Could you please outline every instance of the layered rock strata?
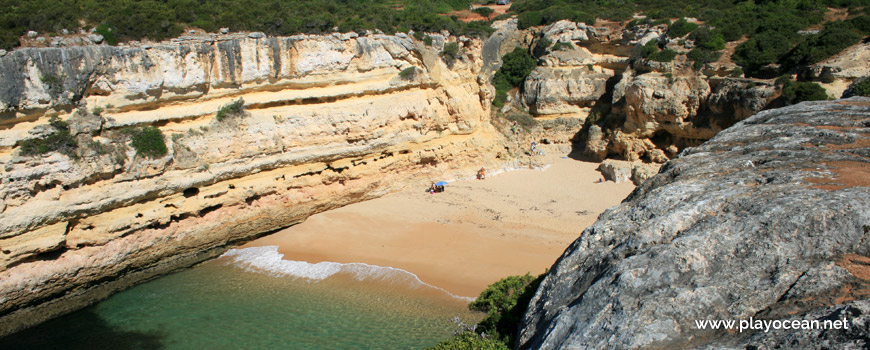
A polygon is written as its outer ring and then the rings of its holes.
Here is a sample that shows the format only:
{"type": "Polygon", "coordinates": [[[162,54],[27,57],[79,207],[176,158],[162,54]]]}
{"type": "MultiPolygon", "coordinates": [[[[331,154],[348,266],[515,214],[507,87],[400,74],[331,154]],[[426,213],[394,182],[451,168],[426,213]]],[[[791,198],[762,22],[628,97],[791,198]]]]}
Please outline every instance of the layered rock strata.
{"type": "Polygon", "coordinates": [[[781,109],[765,111],[732,126],[699,147],[689,148],[663,166],[660,173],[642,184],[619,206],[609,209],[566,250],[544,279],[523,317],[519,345],[524,349],[600,349],[777,348],[781,346],[803,348],[842,348],[849,345],[867,346],[868,331],[866,317],[870,279],[866,268],[870,251],[870,98],[856,98],[829,102],[808,102],[781,109]],[[844,318],[852,330],[783,330],[767,333],[762,330],[735,331],[699,329],[697,320],[824,320],[831,317],[844,318]]]}
{"type": "MultiPolygon", "coordinates": [[[[627,29],[617,25],[589,26],[568,21],[561,21],[540,29],[540,36],[554,43],[549,53],[539,59],[539,64],[524,82],[520,103],[537,119],[542,121],[571,119],[557,124],[577,126],[561,130],[551,138],[573,142],[589,156],[599,161],[609,157],[635,161],[663,163],[686,147],[696,146],[712,137],[721,130],[762,110],[775,98],[776,89],[771,83],[705,74],[680,58],[667,64],[639,58],[639,47],[652,40],[667,41],[665,26],[640,25],[627,29]],[[593,123],[606,124],[607,128],[589,129],[593,123]]],[[[679,51],[688,51],[683,47],[675,47],[679,51]]]]}
{"type": "Polygon", "coordinates": [[[160,45],[125,47],[91,46],[56,49],[21,49],[0,57],[0,109],[4,110],[0,127],[0,292],[0,336],[91,303],[129,285],[220,254],[228,245],[297,223],[311,214],[382,195],[406,186],[473,174],[480,166],[499,167],[501,144],[489,121],[489,102],[477,81],[481,66],[481,42],[432,34],[435,43],[429,47],[402,34],[394,36],[346,34],[268,38],[253,33],[177,39],[160,45]],[[65,151],[23,156],[21,141],[33,139],[43,140],[59,131],[47,125],[51,115],[65,121],[76,146],[65,151]],[[136,154],[129,135],[142,126],[158,127],[165,136],[168,152],[155,158],[136,154]],[[437,55],[445,41],[460,41],[464,56],[448,65],[437,55]],[[217,110],[243,98],[244,110],[216,117],[217,110]]]}

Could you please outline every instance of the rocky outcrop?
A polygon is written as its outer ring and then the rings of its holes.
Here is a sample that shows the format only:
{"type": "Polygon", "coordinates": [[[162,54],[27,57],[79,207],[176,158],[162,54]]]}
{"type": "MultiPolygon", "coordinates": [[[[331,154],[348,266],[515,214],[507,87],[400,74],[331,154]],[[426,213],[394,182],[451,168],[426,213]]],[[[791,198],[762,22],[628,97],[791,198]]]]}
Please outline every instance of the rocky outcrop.
{"type": "MultiPolygon", "coordinates": [[[[711,138],[720,131],[764,109],[774,97],[775,89],[773,85],[732,78],[709,78],[693,72],[653,73],[638,74],[628,70],[615,88],[613,94],[614,114],[626,118],[622,125],[610,131],[606,153],[629,161],[642,160],[661,163],[674,156],[684,148],[697,145],[711,138]]],[[[593,148],[586,153],[595,155],[602,152],[593,148]]]]}
{"type": "Polygon", "coordinates": [[[565,142],[571,141],[580,130],[588,116],[593,112],[593,107],[607,97],[619,75],[626,67],[633,44],[623,42],[621,32],[615,31],[608,27],[596,27],[564,20],[541,29],[541,36],[554,44],[549,53],[539,59],[539,64],[526,79],[523,85],[519,103],[525,106],[531,114],[540,120],[559,120],[559,124],[573,124],[577,127],[567,129],[557,134],[551,134],[551,138],[565,142]]]}
{"type": "Polygon", "coordinates": [[[657,173],[660,167],[658,164],[653,164],[638,162],[632,162],[608,159],[601,162],[598,169],[602,174],[605,180],[612,181],[619,183],[626,182],[630,180],[636,185],[639,186],[657,173]]]}
{"type": "MultiPolygon", "coordinates": [[[[704,74],[682,59],[671,62],[655,62],[638,57],[639,47],[652,40],[665,40],[666,26],[639,25],[632,28],[593,26],[567,21],[561,21],[540,29],[540,36],[554,43],[549,53],[539,59],[539,64],[525,81],[519,103],[539,120],[570,119],[583,128],[567,130],[551,138],[579,143],[577,148],[584,149],[587,156],[600,161],[608,157],[627,160],[663,163],[686,147],[695,146],[710,138],[723,129],[764,109],[775,96],[776,89],[770,83],[704,74]],[[600,125],[592,127],[591,123],[600,123],[609,118],[606,129],[600,125]]],[[[687,52],[686,48],[674,47],[687,52]]]]}
{"type": "Polygon", "coordinates": [[[589,349],[765,348],[840,348],[848,344],[865,344],[869,334],[866,317],[870,279],[866,269],[870,254],[870,124],[870,98],[855,98],[841,101],[803,103],[791,107],[761,112],[727,129],[699,147],[689,148],[663,166],[661,172],[638,187],[622,204],[607,211],[572,244],[549,271],[523,317],[519,344],[522,349],[584,348],[589,349]],[[843,318],[854,328],[847,330],[785,330],[771,333],[755,330],[734,331],[699,329],[695,320],[823,320],[830,317],[843,318]]]}
{"type": "Polygon", "coordinates": [[[0,58],[0,107],[4,112],[0,126],[0,301],[0,336],[85,305],[142,280],[216,256],[232,244],[299,222],[311,214],[382,195],[411,185],[471,174],[482,166],[498,168],[507,156],[499,154],[501,139],[489,123],[489,102],[476,77],[481,72],[480,41],[429,34],[436,39],[431,47],[402,34],[394,36],[345,34],[268,38],[251,33],[176,39],[159,45],[122,47],[100,46],[16,50],[0,58]],[[47,125],[51,115],[65,121],[76,146],[47,154],[23,155],[21,141],[45,138],[58,131],[47,125]],[[165,136],[167,155],[151,158],[136,153],[129,134],[142,126],[158,127],[165,136]],[[437,54],[446,41],[459,41],[464,56],[449,66],[437,54]],[[219,108],[243,98],[244,111],[216,118],[219,108]],[[397,73],[412,66],[418,74],[403,78],[397,73]]]}

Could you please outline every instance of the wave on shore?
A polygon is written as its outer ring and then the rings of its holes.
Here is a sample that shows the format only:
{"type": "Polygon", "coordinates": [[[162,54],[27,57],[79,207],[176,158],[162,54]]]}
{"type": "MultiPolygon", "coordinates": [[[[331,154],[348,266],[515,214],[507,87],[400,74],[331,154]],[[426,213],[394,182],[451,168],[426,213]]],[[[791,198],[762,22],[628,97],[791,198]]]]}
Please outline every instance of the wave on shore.
{"type": "Polygon", "coordinates": [[[269,274],[278,277],[302,278],[314,281],[319,281],[337,274],[347,274],[360,281],[367,280],[395,284],[405,284],[413,288],[431,288],[445,293],[455,298],[471,302],[476,298],[455,295],[444,289],[424,282],[415,274],[405,270],[391,267],[386,267],[361,263],[347,263],[327,262],[311,263],[303,261],[283,260],[284,255],[278,252],[278,246],[263,246],[238,249],[231,249],[220,256],[233,259],[234,264],[249,271],[269,274]]]}

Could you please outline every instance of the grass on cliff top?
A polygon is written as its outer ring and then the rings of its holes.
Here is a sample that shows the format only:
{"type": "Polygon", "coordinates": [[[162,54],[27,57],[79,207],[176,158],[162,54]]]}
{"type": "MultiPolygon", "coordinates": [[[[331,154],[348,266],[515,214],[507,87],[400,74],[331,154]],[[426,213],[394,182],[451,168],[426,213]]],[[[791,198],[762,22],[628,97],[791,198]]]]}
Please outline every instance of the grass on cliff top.
{"type": "MultiPolygon", "coordinates": [[[[590,24],[599,19],[621,22],[630,21],[627,26],[669,24],[668,36],[672,38],[684,37],[688,33],[697,46],[689,59],[696,62],[696,67],[717,60],[726,42],[732,42],[745,37],[749,40],[740,44],[732,57],[748,76],[763,77],[774,77],[784,72],[817,62],[839,52],[870,34],[870,0],[807,0],[785,1],[754,0],[744,1],[718,0],[655,0],[605,1],[567,0],[556,2],[545,0],[514,1],[510,12],[518,16],[520,28],[551,24],[561,20],[581,21],[590,24]],[[828,8],[848,8],[849,19],[827,23],[819,34],[806,34],[799,31],[822,24],[828,8]],[[702,27],[685,19],[696,18],[703,22],[702,27]],[[637,12],[646,15],[646,19],[632,19],[637,12]],[[776,62],[782,67],[769,67],[776,62]],[[671,24],[672,17],[680,19],[671,24]]],[[[676,53],[663,50],[662,54],[650,52],[651,59],[666,62],[676,53]]]]}
{"type": "Polygon", "coordinates": [[[19,38],[29,30],[45,33],[58,33],[64,29],[74,32],[83,29],[97,28],[110,44],[121,41],[147,39],[160,40],[180,36],[185,28],[196,27],[214,33],[224,26],[233,31],[260,31],[270,35],[292,35],[302,33],[318,34],[323,33],[373,30],[379,29],[387,33],[414,31],[437,32],[445,29],[456,35],[488,35],[491,30],[477,22],[466,23],[444,14],[453,10],[467,9],[472,0],[445,0],[423,1],[400,0],[384,2],[353,0],[339,2],[323,0],[222,0],[208,1],[186,0],[83,0],[76,1],[18,0],[0,0],[0,48],[10,49],[19,45],[19,38]],[[83,28],[80,24],[81,19],[87,24],[83,28]]]}

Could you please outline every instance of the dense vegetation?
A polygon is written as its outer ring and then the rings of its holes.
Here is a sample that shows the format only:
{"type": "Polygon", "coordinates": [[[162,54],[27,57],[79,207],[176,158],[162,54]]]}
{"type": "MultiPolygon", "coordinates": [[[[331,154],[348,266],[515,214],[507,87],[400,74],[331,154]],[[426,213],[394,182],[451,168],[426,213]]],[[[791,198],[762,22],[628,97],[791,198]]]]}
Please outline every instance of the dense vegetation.
{"type": "Polygon", "coordinates": [[[19,142],[21,155],[32,155],[43,154],[51,152],[58,152],[74,158],[78,145],[75,139],[70,132],[68,123],[61,120],[55,116],[50,118],[50,126],[54,129],[52,133],[44,137],[24,140],[19,142]]]}
{"type": "MultiPolygon", "coordinates": [[[[739,45],[732,59],[742,67],[742,71],[750,76],[773,77],[802,65],[815,63],[836,53],[857,42],[870,33],[869,0],[751,0],[747,1],[717,0],[690,1],[686,0],[570,0],[557,1],[539,0],[516,1],[510,10],[518,16],[520,28],[550,24],[563,19],[593,23],[598,19],[621,21],[629,21],[634,13],[644,13],[647,18],[630,20],[627,26],[669,24],[668,37],[679,38],[686,36],[695,42],[695,47],[688,55],[688,59],[695,62],[698,69],[704,64],[718,60],[726,43],[747,37],[748,41],[739,45]],[[851,18],[844,21],[830,22],[819,34],[801,34],[800,31],[822,22],[828,7],[847,8],[851,18]],[[703,26],[687,21],[684,17],[693,17],[705,22],[703,26]],[[775,62],[781,67],[766,67],[775,62]],[[669,18],[681,18],[671,24],[669,18]]],[[[677,53],[646,47],[644,58],[665,62],[669,61],[677,53]]]]}
{"type": "Polygon", "coordinates": [[[493,101],[493,105],[499,107],[503,106],[507,96],[507,91],[514,87],[520,87],[525,79],[536,66],[536,62],[527,49],[517,47],[511,52],[503,56],[503,64],[493,77],[493,84],[496,89],[496,95],[493,101]]]}
{"type": "Polygon", "coordinates": [[[810,82],[793,82],[789,81],[782,87],[782,96],[786,103],[793,104],[805,101],[822,100],[828,99],[828,95],[823,87],[816,83],[810,82]]]}
{"type": "Polygon", "coordinates": [[[64,29],[75,31],[81,28],[80,19],[86,22],[84,29],[96,28],[110,43],[116,40],[136,40],[144,38],[159,40],[177,36],[187,27],[197,27],[214,33],[224,26],[234,31],[261,31],[268,34],[283,35],[332,32],[334,28],[340,31],[359,31],[379,29],[389,33],[397,31],[433,31],[448,30],[456,34],[480,35],[489,33],[488,27],[476,22],[466,24],[449,16],[439,15],[457,9],[467,9],[471,0],[442,0],[426,1],[394,0],[390,1],[352,0],[337,1],[315,0],[125,0],[0,0],[0,48],[11,48],[19,45],[19,37],[29,30],[45,33],[57,33],[64,29]]]}
{"type": "Polygon", "coordinates": [[[156,158],[161,157],[167,154],[168,150],[166,145],[164,136],[159,128],[149,126],[145,126],[143,127],[126,129],[124,132],[130,134],[132,141],[132,147],[136,150],[137,155],[152,158],[156,158]]]}
{"type": "Polygon", "coordinates": [[[509,350],[509,347],[502,342],[495,339],[484,337],[478,334],[471,332],[463,332],[455,336],[434,346],[431,350],[509,350]]]}
{"type": "Polygon", "coordinates": [[[870,97],[870,78],[864,78],[857,81],[850,87],[850,92],[852,96],[859,96],[870,97]]]}
{"type": "Polygon", "coordinates": [[[504,278],[489,286],[482,292],[477,299],[468,305],[469,310],[484,312],[488,315],[475,326],[474,333],[465,331],[448,340],[437,345],[432,349],[441,350],[498,350],[511,348],[516,339],[519,323],[533,295],[546,274],[535,277],[528,274],[522,276],[511,276],[504,278]]]}
{"type": "Polygon", "coordinates": [[[460,59],[462,54],[461,50],[457,42],[449,42],[445,43],[440,54],[442,58],[448,65],[452,65],[455,61],[460,59]]]}
{"type": "Polygon", "coordinates": [[[641,57],[649,59],[654,61],[661,62],[671,62],[675,58],[677,54],[674,50],[668,49],[659,49],[657,40],[651,40],[644,45],[641,49],[640,53],[641,57]]]}

